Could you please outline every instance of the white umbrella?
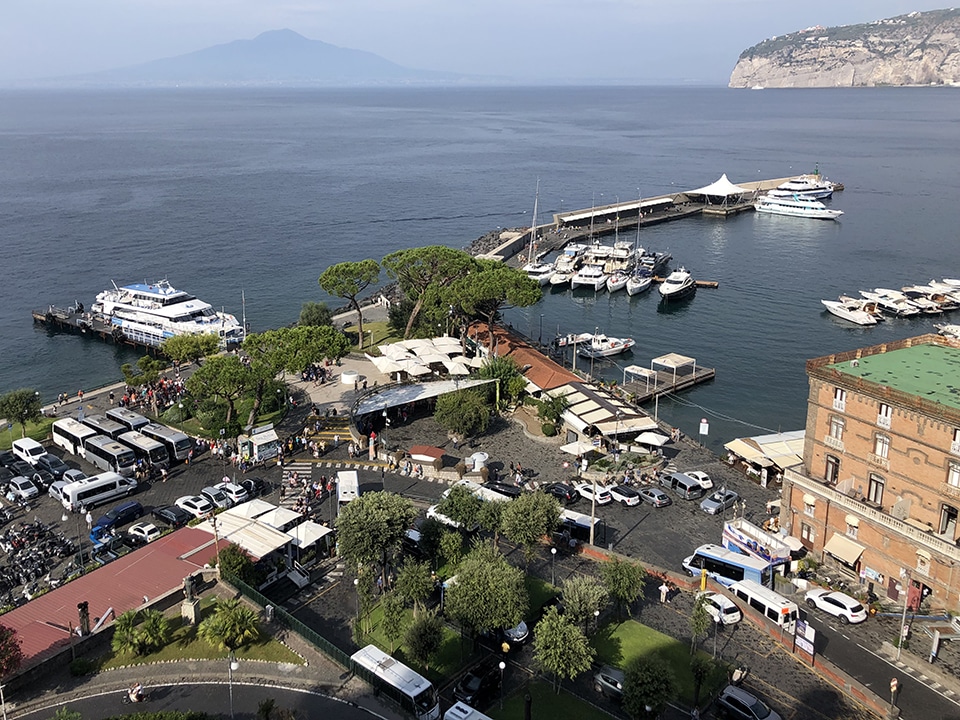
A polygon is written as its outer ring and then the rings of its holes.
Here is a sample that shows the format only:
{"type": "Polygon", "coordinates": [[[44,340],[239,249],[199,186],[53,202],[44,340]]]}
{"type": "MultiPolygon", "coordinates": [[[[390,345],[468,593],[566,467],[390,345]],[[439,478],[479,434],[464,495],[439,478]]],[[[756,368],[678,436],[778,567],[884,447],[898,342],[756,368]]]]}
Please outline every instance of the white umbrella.
{"type": "Polygon", "coordinates": [[[381,373],[389,375],[402,370],[403,369],[399,363],[388,357],[381,357],[369,356],[374,365],[381,373]]]}
{"type": "Polygon", "coordinates": [[[412,357],[409,351],[399,343],[392,344],[377,346],[383,356],[394,359],[407,358],[412,357]]]}
{"type": "Polygon", "coordinates": [[[583,441],[577,441],[560,446],[560,451],[576,456],[585,455],[591,452],[599,452],[598,448],[593,445],[592,443],[583,441]]]}
{"type": "Polygon", "coordinates": [[[469,375],[470,373],[469,369],[461,363],[457,362],[449,362],[448,360],[445,364],[449,373],[453,375],[469,375]]]}
{"type": "Polygon", "coordinates": [[[636,438],[636,442],[640,444],[648,445],[657,447],[661,447],[669,441],[669,437],[655,432],[643,432],[636,438]]]}
{"type": "Polygon", "coordinates": [[[425,364],[444,363],[449,362],[449,357],[433,351],[429,353],[421,355],[419,359],[420,362],[425,364]]]}

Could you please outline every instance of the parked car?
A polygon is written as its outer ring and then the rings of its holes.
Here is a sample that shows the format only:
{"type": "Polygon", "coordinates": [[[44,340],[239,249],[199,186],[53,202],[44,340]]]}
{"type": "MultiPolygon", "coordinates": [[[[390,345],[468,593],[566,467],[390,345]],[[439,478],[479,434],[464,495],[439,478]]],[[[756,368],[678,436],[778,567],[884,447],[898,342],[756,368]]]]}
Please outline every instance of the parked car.
{"type": "Polygon", "coordinates": [[[60,504],[62,504],[64,499],[62,492],[62,488],[66,486],[68,482],[64,480],[57,480],[51,484],[48,490],[48,495],[56,500],[60,504]]]}
{"type": "Polygon", "coordinates": [[[602,505],[612,502],[612,497],[608,488],[598,483],[595,487],[593,483],[578,483],[575,487],[580,496],[588,500],[593,499],[595,494],[595,503],[602,505]]]}
{"type": "Polygon", "coordinates": [[[0,466],[7,467],[18,459],[11,450],[8,450],[0,452],[0,466]]]}
{"type": "Polygon", "coordinates": [[[237,484],[244,488],[247,492],[250,499],[268,493],[270,489],[269,483],[258,477],[245,477],[237,480],[237,484]]]}
{"type": "Polygon", "coordinates": [[[215,488],[222,491],[235,505],[245,502],[251,498],[247,490],[238,484],[231,482],[224,481],[213,486],[215,488]]]}
{"type": "Polygon", "coordinates": [[[735,491],[721,488],[707,497],[701,502],[700,507],[705,513],[714,515],[719,514],[725,510],[730,508],[739,501],[740,497],[735,491]]]}
{"type": "Polygon", "coordinates": [[[628,485],[621,484],[609,487],[609,491],[612,499],[623,504],[625,506],[634,506],[639,505],[641,501],[640,496],[638,491],[628,485]]]}
{"type": "Polygon", "coordinates": [[[48,452],[38,458],[37,463],[37,469],[49,472],[56,480],[60,480],[63,476],[70,468],[62,459],[55,455],[48,452]]]}
{"type": "Polygon", "coordinates": [[[70,469],[65,471],[62,479],[67,482],[77,482],[86,479],[88,477],[85,473],[80,470],[76,469],[70,469]]]}
{"type": "Polygon", "coordinates": [[[603,665],[597,672],[594,677],[594,686],[596,691],[610,698],[618,700],[622,697],[623,686],[624,682],[624,672],[617,668],[607,665],[603,665]]]}
{"type": "Polygon", "coordinates": [[[214,505],[205,497],[198,495],[192,495],[190,496],[182,496],[175,501],[175,505],[189,513],[196,518],[204,518],[214,513],[214,505]]]}
{"type": "Polygon", "coordinates": [[[657,508],[665,507],[672,504],[672,499],[664,492],[658,488],[654,487],[645,487],[640,489],[639,493],[642,501],[647,503],[657,508]]]}
{"type": "Polygon", "coordinates": [[[28,500],[38,496],[40,491],[35,484],[27,477],[18,476],[11,479],[7,486],[7,491],[8,499],[11,495],[15,499],[28,500]]]}
{"type": "Polygon", "coordinates": [[[33,483],[37,486],[39,491],[42,493],[47,491],[51,485],[56,479],[54,475],[47,471],[39,468],[34,468],[34,472],[29,477],[33,483]]]}
{"type": "Polygon", "coordinates": [[[95,534],[103,535],[107,533],[112,529],[117,528],[141,517],[144,513],[144,507],[137,501],[128,501],[116,506],[99,518],[94,524],[91,529],[91,537],[95,534]]]}
{"type": "Polygon", "coordinates": [[[716,701],[719,715],[729,717],[735,720],[781,720],[781,716],[770,708],[765,702],[748,691],[734,685],[728,685],[721,692],[716,701]]]}
{"type": "Polygon", "coordinates": [[[560,502],[568,504],[576,502],[579,498],[579,494],[574,487],[568,484],[560,482],[556,482],[545,485],[543,489],[544,492],[558,499],[560,502]]]}
{"type": "Polygon", "coordinates": [[[464,703],[475,709],[480,707],[489,700],[499,687],[501,680],[501,673],[497,656],[490,656],[466,673],[456,685],[453,693],[456,700],[464,703]]]}
{"type": "Polygon", "coordinates": [[[221,488],[212,487],[204,487],[201,491],[200,495],[207,499],[215,508],[224,509],[228,509],[234,505],[233,501],[228,496],[221,488]]]}
{"type": "Polygon", "coordinates": [[[152,512],[152,517],[156,520],[165,525],[174,529],[185,526],[193,517],[193,515],[180,507],[175,505],[156,507],[152,512]]]}
{"type": "Polygon", "coordinates": [[[127,531],[127,535],[133,538],[138,542],[142,544],[146,544],[160,537],[161,533],[160,529],[152,523],[148,522],[140,522],[131,526],[127,531]]]}
{"type": "Polygon", "coordinates": [[[807,591],[804,597],[807,604],[811,607],[817,608],[837,617],[842,624],[859,623],[867,620],[867,613],[863,605],[857,600],[843,593],[823,588],[814,588],[807,591]]]}
{"type": "Polygon", "coordinates": [[[701,486],[706,490],[714,489],[714,484],[710,477],[705,472],[704,471],[693,471],[686,471],[685,474],[689,477],[691,477],[698,481],[701,486]]]}
{"type": "Polygon", "coordinates": [[[35,471],[33,466],[29,463],[16,457],[15,459],[5,466],[16,476],[29,477],[35,471]]]}
{"type": "Polygon", "coordinates": [[[699,594],[704,600],[704,606],[706,611],[714,621],[724,625],[734,624],[738,622],[742,619],[742,613],[735,603],[721,593],[710,591],[705,591],[699,594]]]}
{"type": "Polygon", "coordinates": [[[494,492],[509,498],[514,499],[520,496],[523,491],[518,487],[505,483],[491,481],[483,484],[483,487],[494,492]]]}
{"type": "Polygon", "coordinates": [[[101,545],[94,550],[92,557],[94,561],[101,565],[106,564],[127,554],[139,547],[139,543],[128,537],[120,536],[109,538],[109,541],[101,545]]]}
{"type": "Polygon", "coordinates": [[[661,475],[659,481],[661,485],[670,489],[680,498],[686,500],[692,500],[703,497],[706,491],[700,484],[698,480],[683,473],[679,472],[669,472],[661,475]]]}

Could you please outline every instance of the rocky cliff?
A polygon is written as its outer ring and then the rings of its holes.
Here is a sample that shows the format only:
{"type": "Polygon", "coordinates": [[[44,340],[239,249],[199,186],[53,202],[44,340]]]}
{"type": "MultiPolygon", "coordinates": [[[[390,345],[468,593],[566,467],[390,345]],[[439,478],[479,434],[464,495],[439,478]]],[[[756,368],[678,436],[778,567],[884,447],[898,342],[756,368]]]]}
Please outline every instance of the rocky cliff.
{"type": "Polygon", "coordinates": [[[786,35],[771,38],[743,51],[731,75],[729,86],[735,88],[868,87],[873,86],[960,85],[960,8],[918,12],[869,23],[828,28],[814,27],[786,35]]]}

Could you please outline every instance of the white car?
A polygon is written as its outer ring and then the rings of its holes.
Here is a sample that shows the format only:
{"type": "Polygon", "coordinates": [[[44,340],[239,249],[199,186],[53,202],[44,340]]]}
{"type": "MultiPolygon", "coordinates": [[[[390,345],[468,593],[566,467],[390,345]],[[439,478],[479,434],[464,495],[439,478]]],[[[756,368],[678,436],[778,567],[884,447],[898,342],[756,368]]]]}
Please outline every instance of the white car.
{"type": "Polygon", "coordinates": [[[641,504],[641,498],[639,492],[628,485],[615,485],[608,488],[612,499],[626,506],[635,506],[641,504]]]}
{"type": "Polygon", "coordinates": [[[28,500],[39,495],[39,488],[28,478],[19,476],[11,479],[8,484],[8,498],[12,497],[16,499],[28,500]]]}
{"type": "Polygon", "coordinates": [[[214,507],[210,501],[204,497],[197,495],[191,496],[184,496],[177,499],[174,504],[192,515],[196,518],[204,518],[214,513],[214,507]]]}
{"type": "Polygon", "coordinates": [[[724,625],[734,624],[738,622],[742,619],[742,613],[738,607],[728,598],[724,595],[713,591],[706,591],[700,594],[704,599],[704,607],[707,612],[714,621],[724,625]]]}
{"type": "Polygon", "coordinates": [[[704,489],[709,490],[713,488],[714,484],[710,477],[704,471],[685,471],[686,475],[695,479],[704,489]]]}
{"type": "Polygon", "coordinates": [[[245,502],[249,499],[249,495],[246,489],[230,481],[224,481],[213,486],[215,488],[221,491],[236,505],[245,502]]]}
{"type": "Polygon", "coordinates": [[[805,595],[805,600],[810,607],[817,608],[837,617],[842,624],[864,622],[867,618],[867,613],[863,605],[857,600],[843,593],[823,588],[815,588],[808,591],[805,595]]]}
{"type": "Polygon", "coordinates": [[[64,472],[62,479],[67,482],[78,482],[87,479],[88,477],[83,471],[76,469],[71,469],[64,472]]]}
{"type": "Polygon", "coordinates": [[[157,526],[148,522],[141,522],[133,525],[127,530],[127,534],[139,541],[144,543],[148,543],[160,537],[161,532],[157,526]]]}
{"type": "Polygon", "coordinates": [[[608,488],[599,484],[595,485],[592,483],[579,483],[574,486],[580,496],[588,500],[594,499],[594,487],[596,492],[595,497],[596,504],[602,505],[612,502],[613,498],[608,488]]]}
{"type": "Polygon", "coordinates": [[[206,487],[202,489],[200,494],[210,502],[214,507],[221,509],[229,509],[235,504],[222,489],[214,487],[206,487]]]}

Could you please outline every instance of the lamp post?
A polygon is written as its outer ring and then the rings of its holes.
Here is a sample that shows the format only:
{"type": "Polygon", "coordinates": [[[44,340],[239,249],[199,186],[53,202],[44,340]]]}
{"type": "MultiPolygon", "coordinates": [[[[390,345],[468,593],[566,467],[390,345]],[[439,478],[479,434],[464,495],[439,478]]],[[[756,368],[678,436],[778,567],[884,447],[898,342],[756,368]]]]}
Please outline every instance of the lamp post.
{"type": "Polygon", "coordinates": [[[355,589],[356,593],[357,615],[356,613],[357,625],[357,632],[359,637],[360,631],[360,615],[361,611],[360,606],[359,583],[359,578],[354,578],[353,582],[355,589]]]}
{"type": "Polygon", "coordinates": [[[183,433],[183,408],[184,406],[181,400],[178,404],[179,421],[180,427],[180,432],[183,433]]]}
{"type": "Polygon", "coordinates": [[[219,550],[219,540],[218,525],[216,516],[211,516],[209,520],[214,532],[215,541],[216,563],[217,573],[219,578],[220,573],[219,550]]]}
{"type": "Polygon", "coordinates": [[[595,609],[593,614],[594,616],[594,631],[597,632],[599,628],[599,616],[600,612],[599,609],[595,609]]]}
{"type": "Polygon", "coordinates": [[[591,505],[591,521],[589,535],[589,544],[593,547],[595,538],[595,528],[596,516],[595,512],[596,508],[596,496],[597,488],[596,479],[594,478],[592,482],[591,505]]]}
{"type": "Polygon", "coordinates": [[[906,618],[908,606],[908,593],[911,576],[910,572],[906,570],[901,570],[901,585],[903,589],[904,601],[904,607],[901,620],[900,632],[896,659],[899,661],[901,655],[902,647],[905,641],[907,632],[905,632],[906,626],[906,618]]]}
{"type": "Polygon", "coordinates": [[[551,567],[552,585],[556,586],[555,571],[555,562],[557,551],[556,547],[551,547],[551,567]]]}
{"type": "Polygon", "coordinates": [[[539,327],[538,344],[542,346],[542,330],[544,314],[542,312],[539,316],[539,327]]]}
{"type": "Polygon", "coordinates": [[[228,658],[228,672],[229,684],[230,706],[230,714],[231,720],[234,720],[233,686],[233,672],[239,668],[239,665],[232,650],[230,651],[228,658]]]}
{"type": "Polygon", "coordinates": [[[503,675],[506,665],[504,661],[499,661],[500,677],[500,690],[499,707],[501,711],[503,708],[503,675]]]}
{"type": "Polygon", "coordinates": [[[717,654],[717,642],[718,632],[721,620],[719,613],[714,619],[715,630],[714,634],[714,638],[713,659],[716,660],[717,654]]]}

